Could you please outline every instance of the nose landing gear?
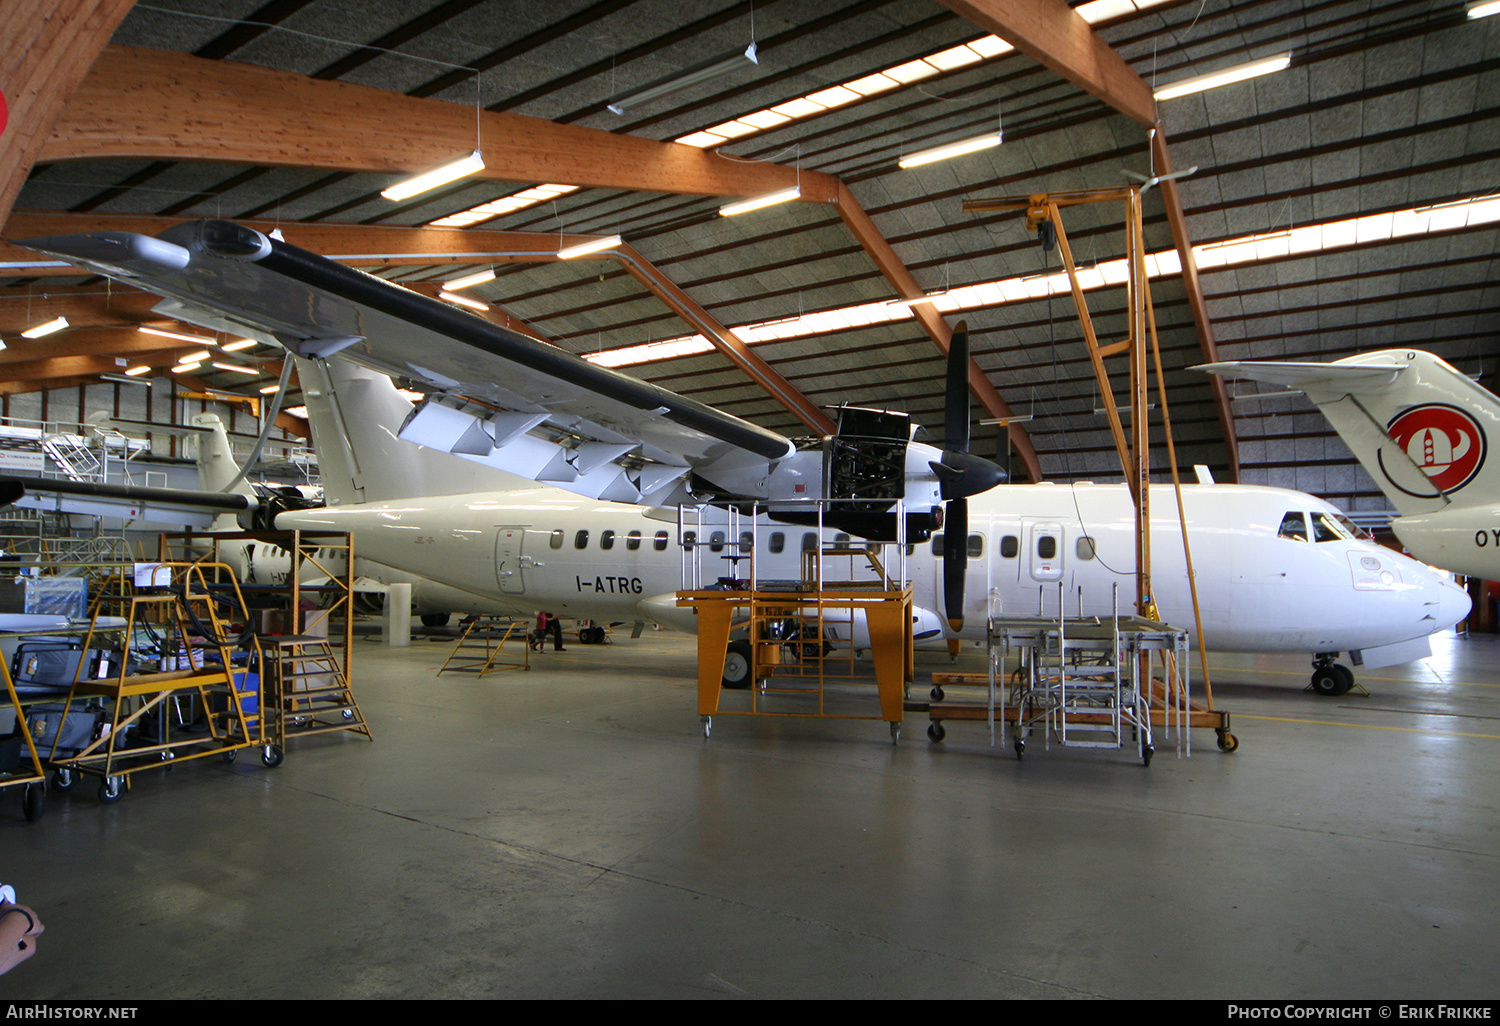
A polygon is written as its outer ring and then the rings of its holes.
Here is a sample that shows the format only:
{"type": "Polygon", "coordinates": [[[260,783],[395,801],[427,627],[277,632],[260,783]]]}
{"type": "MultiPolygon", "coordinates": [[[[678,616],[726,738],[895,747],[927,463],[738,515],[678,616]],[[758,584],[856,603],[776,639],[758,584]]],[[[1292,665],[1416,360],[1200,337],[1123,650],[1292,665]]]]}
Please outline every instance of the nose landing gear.
{"type": "Polygon", "coordinates": [[[1346,694],[1355,684],[1353,672],[1347,667],[1336,662],[1336,655],[1324,653],[1317,656],[1313,663],[1313,672],[1309,687],[1317,694],[1328,697],[1337,697],[1346,694]]]}

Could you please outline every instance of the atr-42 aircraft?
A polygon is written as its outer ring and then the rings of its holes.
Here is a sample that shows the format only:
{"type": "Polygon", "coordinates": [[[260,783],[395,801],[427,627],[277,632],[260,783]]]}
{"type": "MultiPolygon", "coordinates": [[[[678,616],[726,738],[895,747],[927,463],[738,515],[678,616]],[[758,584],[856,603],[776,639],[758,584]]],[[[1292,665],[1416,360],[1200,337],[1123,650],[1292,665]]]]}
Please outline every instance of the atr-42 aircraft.
{"type": "MultiPolygon", "coordinates": [[[[23,244],[167,297],[157,311],[189,322],[276,342],[298,356],[330,505],[322,510],[280,512],[275,526],[351,530],[359,553],[478,594],[515,597],[518,606],[604,620],[646,618],[691,629],[690,617],[675,607],[687,537],[678,535],[676,506],[755,506],[769,514],[757,560],[761,577],[794,577],[805,530],[818,522],[808,498],[839,500],[822,516],[825,528],[884,543],[906,538],[919,638],[982,639],[985,610],[1057,612],[1058,595],[1071,613],[1109,614],[1116,582],[1133,577],[1133,518],[1125,485],[1002,486],[998,467],[968,453],[967,332],[956,331],[949,361],[945,450],[914,442],[908,417],[883,411],[845,410],[838,434],[798,445],[765,429],[501,328],[473,315],[235,224],[210,220],[177,226],[156,238],[123,232],[30,239],[23,244]],[[390,383],[378,374],[418,383],[429,395],[396,424],[390,383]],[[527,479],[520,489],[490,484],[482,467],[527,479]],[[454,458],[469,462],[468,475],[451,473],[454,458]]],[[[1369,666],[1425,655],[1427,635],[1453,624],[1468,611],[1468,596],[1431,569],[1357,538],[1332,506],[1299,492],[1212,484],[1183,490],[1210,647],[1244,651],[1304,651],[1316,654],[1314,685],[1328,695],[1348,690],[1353,673],[1333,661],[1344,650],[1369,666]]],[[[1167,554],[1181,547],[1174,503],[1155,501],[1156,602],[1163,616],[1183,624],[1191,618],[1184,565],[1167,554]]],[[[709,520],[702,525],[710,557],[737,543],[709,520]]],[[[863,623],[855,622],[829,643],[867,647],[863,623]]]]}
{"type": "Polygon", "coordinates": [[[1500,399],[1440,358],[1420,350],[1388,350],[1353,356],[1330,363],[1230,362],[1202,365],[1198,369],[1227,376],[1269,382],[1301,390],[1322,412],[1399,513],[1390,523],[1397,538],[1418,558],[1453,571],[1490,580],[1500,579],[1500,466],[1487,462],[1490,437],[1500,438],[1500,399]]]}

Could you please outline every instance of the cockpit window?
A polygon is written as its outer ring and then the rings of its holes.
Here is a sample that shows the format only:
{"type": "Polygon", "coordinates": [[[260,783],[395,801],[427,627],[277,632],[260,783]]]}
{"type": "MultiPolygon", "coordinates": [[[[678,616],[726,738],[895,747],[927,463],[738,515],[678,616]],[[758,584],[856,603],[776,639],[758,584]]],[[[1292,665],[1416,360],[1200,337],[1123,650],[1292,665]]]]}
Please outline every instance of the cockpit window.
{"type": "Polygon", "coordinates": [[[1347,537],[1340,526],[1332,517],[1321,511],[1313,511],[1312,517],[1315,542],[1337,541],[1347,537]]]}
{"type": "Polygon", "coordinates": [[[1349,538],[1354,539],[1366,538],[1370,536],[1348,517],[1340,512],[1336,512],[1331,515],[1335,521],[1343,530],[1349,538]]]}
{"type": "Polygon", "coordinates": [[[1285,513],[1278,533],[1280,537],[1304,542],[1308,540],[1308,533],[1305,520],[1305,514],[1299,511],[1285,513]]]}

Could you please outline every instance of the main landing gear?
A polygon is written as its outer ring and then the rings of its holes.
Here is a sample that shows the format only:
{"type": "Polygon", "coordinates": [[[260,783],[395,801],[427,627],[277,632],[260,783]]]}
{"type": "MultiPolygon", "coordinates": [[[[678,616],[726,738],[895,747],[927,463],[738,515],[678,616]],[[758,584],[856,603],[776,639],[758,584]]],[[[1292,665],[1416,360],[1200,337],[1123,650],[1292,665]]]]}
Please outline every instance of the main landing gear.
{"type": "Polygon", "coordinates": [[[1313,666],[1310,688],[1319,695],[1330,697],[1337,697],[1346,694],[1354,685],[1354,676],[1352,670],[1336,661],[1336,653],[1323,653],[1316,656],[1313,666]]]}

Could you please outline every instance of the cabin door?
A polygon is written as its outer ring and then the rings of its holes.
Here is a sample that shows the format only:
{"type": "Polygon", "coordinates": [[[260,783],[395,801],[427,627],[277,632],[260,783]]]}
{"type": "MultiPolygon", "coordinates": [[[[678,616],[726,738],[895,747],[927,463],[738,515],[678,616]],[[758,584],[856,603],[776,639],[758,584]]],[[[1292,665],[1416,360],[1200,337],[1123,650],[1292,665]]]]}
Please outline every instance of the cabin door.
{"type": "Polygon", "coordinates": [[[525,590],[523,546],[525,533],[524,527],[516,526],[503,526],[498,529],[495,559],[496,572],[500,592],[510,594],[523,594],[525,590]]]}

